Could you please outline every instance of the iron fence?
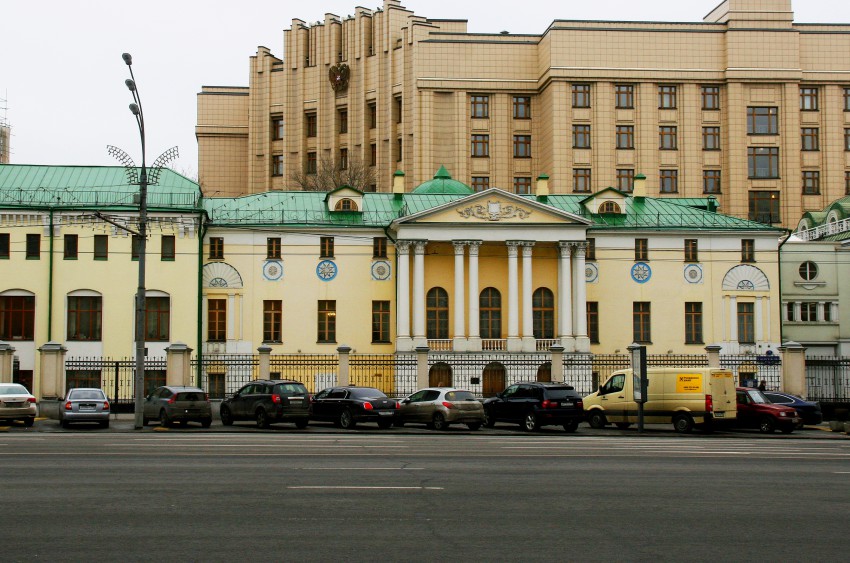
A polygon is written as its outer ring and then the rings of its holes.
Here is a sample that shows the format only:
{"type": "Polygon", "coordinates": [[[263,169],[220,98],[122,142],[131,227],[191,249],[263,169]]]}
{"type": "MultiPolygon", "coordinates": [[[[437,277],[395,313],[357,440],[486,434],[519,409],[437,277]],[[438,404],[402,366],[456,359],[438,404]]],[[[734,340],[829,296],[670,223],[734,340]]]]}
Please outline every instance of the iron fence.
{"type": "Polygon", "coordinates": [[[395,398],[408,396],[417,390],[417,363],[415,354],[380,354],[376,355],[363,354],[349,356],[349,377],[351,385],[360,385],[378,388],[389,396],[395,398]]]}
{"type": "Polygon", "coordinates": [[[720,364],[722,368],[732,371],[739,386],[752,387],[756,386],[763,380],[767,389],[772,390],[782,389],[782,364],[780,355],[769,355],[765,356],[746,354],[744,355],[720,355],[720,364]]]}
{"type": "MultiPolygon", "coordinates": [[[[104,390],[117,411],[124,411],[135,403],[135,360],[127,358],[122,359],[102,358],[72,357],[65,360],[65,389],[81,387],[98,387],[104,390]]],[[[166,359],[145,359],[144,366],[144,395],[148,394],[158,386],[165,385],[166,377],[166,359]]]]}
{"type": "MultiPolygon", "coordinates": [[[[248,381],[259,378],[259,356],[252,354],[210,354],[202,356],[200,361],[201,377],[200,385],[208,394],[211,399],[220,399],[232,394],[248,381]]],[[[197,370],[199,361],[196,357],[192,362],[193,369],[197,370]]]]}
{"type": "Polygon", "coordinates": [[[307,388],[309,392],[314,393],[337,384],[338,378],[339,357],[334,354],[288,354],[284,355],[270,355],[270,373],[272,378],[290,379],[302,382],[307,388]]]}
{"type": "Polygon", "coordinates": [[[820,401],[841,403],[850,402],[850,357],[808,357],[806,361],[806,378],[808,399],[820,401]]]}

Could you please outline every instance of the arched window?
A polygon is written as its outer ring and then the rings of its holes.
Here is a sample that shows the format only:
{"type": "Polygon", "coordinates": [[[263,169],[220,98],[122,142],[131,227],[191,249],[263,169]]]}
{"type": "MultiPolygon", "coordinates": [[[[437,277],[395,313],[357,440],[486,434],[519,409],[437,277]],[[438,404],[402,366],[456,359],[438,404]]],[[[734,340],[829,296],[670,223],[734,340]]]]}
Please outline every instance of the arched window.
{"type": "Polygon", "coordinates": [[[550,339],[554,338],[554,297],[552,291],[544,287],[540,287],[534,292],[532,297],[533,319],[533,334],[536,339],[550,339]]]}
{"type": "Polygon", "coordinates": [[[496,339],[501,338],[501,296],[499,291],[491,286],[483,290],[480,295],[479,304],[480,337],[487,339],[496,339]]]}
{"type": "Polygon", "coordinates": [[[449,304],[447,291],[440,287],[434,287],[429,290],[426,297],[426,312],[427,318],[426,333],[427,339],[449,339],[449,326],[448,319],[449,313],[448,306],[449,304]]]}
{"type": "Polygon", "coordinates": [[[605,201],[599,208],[599,214],[620,214],[621,212],[620,208],[618,204],[612,201],[605,201]]]}
{"type": "Polygon", "coordinates": [[[351,199],[347,198],[343,198],[338,201],[335,206],[335,211],[358,211],[357,204],[351,199]]]}

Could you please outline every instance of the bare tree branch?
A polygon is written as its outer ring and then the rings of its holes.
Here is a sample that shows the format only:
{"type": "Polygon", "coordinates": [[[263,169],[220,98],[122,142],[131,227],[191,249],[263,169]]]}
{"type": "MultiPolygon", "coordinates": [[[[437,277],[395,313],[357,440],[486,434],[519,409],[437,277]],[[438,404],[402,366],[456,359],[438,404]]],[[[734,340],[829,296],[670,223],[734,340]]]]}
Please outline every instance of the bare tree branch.
{"type": "Polygon", "coordinates": [[[367,165],[356,155],[349,156],[346,169],[341,169],[339,163],[326,154],[322,154],[318,162],[315,174],[309,174],[302,170],[293,170],[289,177],[290,181],[296,184],[304,191],[331,191],[345,185],[355,188],[361,191],[371,191],[376,181],[376,176],[374,167],[367,165]]]}

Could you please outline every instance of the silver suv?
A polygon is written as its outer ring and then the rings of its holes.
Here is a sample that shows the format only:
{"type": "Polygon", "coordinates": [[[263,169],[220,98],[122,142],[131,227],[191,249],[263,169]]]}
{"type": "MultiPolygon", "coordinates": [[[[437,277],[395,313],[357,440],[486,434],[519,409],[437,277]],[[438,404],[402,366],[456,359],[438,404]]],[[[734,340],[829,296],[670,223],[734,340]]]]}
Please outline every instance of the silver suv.
{"type": "Polygon", "coordinates": [[[195,387],[173,386],[163,386],[157,388],[145,398],[143,414],[143,425],[152,420],[159,420],[161,426],[170,427],[176,422],[184,424],[191,421],[198,422],[205,428],[210,427],[212,421],[211,404],[207,395],[202,389],[195,387]]]}

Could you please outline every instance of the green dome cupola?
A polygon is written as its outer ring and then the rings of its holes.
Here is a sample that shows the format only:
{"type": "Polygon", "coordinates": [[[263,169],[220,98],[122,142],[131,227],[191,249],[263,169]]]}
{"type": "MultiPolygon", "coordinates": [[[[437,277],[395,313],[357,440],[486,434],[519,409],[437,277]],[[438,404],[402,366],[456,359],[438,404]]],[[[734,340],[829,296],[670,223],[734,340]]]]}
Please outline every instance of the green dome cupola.
{"type": "Polygon", "coordinates": [[[456,194],[465,195],[474,193],[470,187],[463,183],[453,179],[444,166],[441,166],[434,178],[421,184],[412,191],[413,194],[456,194]]]}

